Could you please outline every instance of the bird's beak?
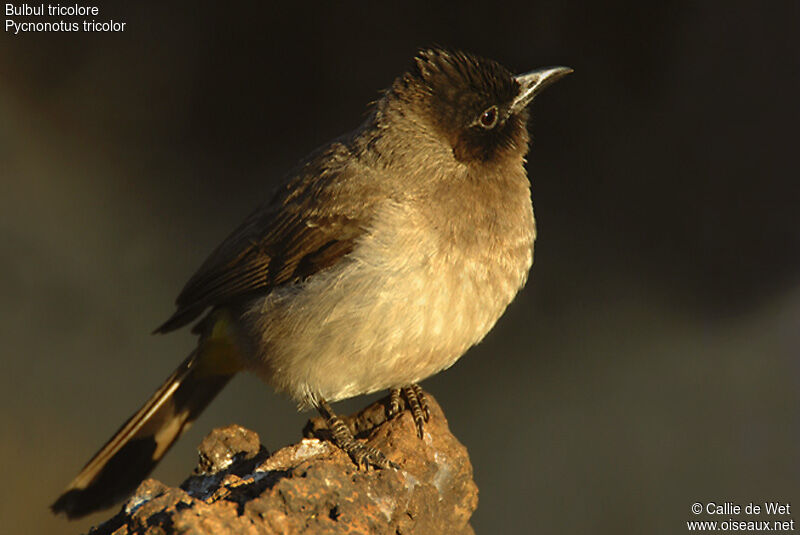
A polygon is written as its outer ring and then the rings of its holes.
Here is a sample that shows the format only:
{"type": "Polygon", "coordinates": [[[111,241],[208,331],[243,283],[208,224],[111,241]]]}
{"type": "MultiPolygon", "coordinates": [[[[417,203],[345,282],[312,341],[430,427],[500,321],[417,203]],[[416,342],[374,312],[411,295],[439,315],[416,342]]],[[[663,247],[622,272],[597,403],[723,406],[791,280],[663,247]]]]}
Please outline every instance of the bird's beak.
{"type": "Polygon", "coordinates": [[[572,68],[561,66],[555,67],[546,67],[516,76],[515,79],[521,86],[520,93],[513,102],[510,109],[511,113],[515,113],[521,110],[527,106],[541,90],[568,74],[573,72],[572,68]]]}

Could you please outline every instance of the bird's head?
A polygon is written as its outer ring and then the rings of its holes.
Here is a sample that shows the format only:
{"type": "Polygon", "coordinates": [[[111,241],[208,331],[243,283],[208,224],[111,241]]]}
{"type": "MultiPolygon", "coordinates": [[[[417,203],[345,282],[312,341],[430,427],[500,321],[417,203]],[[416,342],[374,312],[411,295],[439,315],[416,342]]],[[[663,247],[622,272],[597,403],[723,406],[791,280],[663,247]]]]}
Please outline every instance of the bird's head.
{"type": "Polygon", "coordinates": [[[543,88],[572,71],[566,67],[554,67],[541,69],[517,76],[495,61],[465,53],[440,49],[424,49],[419,52],[411,69],[395,81],[388,95],[414,110],[414,119],[418,126],[448,144],[455,159],[465,164],[498,162],[506,157],[521,159],[527,151],[528,139],[527,129],[528,105],[543,88]]]}

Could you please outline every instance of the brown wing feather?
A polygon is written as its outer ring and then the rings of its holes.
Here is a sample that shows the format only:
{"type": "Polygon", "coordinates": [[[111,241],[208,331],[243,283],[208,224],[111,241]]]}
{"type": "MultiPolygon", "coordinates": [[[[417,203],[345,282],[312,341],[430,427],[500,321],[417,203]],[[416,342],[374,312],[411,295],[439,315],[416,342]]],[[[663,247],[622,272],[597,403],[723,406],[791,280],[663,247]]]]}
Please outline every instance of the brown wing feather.
{"type": "Polygon", "coordinates": [[[298,218],[294,224],[281,228],[279,233],[269,232],[260,239],[247,241],[235,233],[228,239],[241,245],[236,255],[223,256],[236,249],[227,243],[224,251],[212,255],[207,263],[189,281],[176,300],[178,308],[174,315],[155,331],[163,333],[180,327],[194,320],[208,307],[227,303],[239,298],[259,292],[265,293],[279,285],[300,280],[333,265],[342,257],[352,251],[356,239],[363,229],[354,221],[347,221],[345,225],[322,225],[298,218]]]}
{"type": "Polygon", "coordinates": [[[277,286],[303,279],[333,265],[352,250],[357,239],[365,230],[364,214],[371,198],[362,198],[359,205],[340,202],[342,185],[363,181],[365,177],[354,177],[350,167],[336,164],[350,161],[343,152],[350,152],[343,144],[334,144],[310,163],[300,168],[302,173],[294,176],[270,203],[255,211],[214,251],[187,283],[176,300],[177,311],[154,332],[163,333],[182,327],[199,317],[208,307],[225,304],[258,293],[267,293],[277,286]]]}

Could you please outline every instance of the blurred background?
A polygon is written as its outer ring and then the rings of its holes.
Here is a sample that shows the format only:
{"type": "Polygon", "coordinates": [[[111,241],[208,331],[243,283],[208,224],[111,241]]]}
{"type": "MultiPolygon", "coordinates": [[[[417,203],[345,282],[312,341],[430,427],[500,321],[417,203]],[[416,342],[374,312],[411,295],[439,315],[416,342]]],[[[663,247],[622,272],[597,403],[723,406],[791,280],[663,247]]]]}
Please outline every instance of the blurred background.
{"type": "MultiPolygon", "coordinates": [[[[410,1],[392,4],[300,3],[295,8],[270,4],[103,2],[99,19],[127,22],[124,34],[2,34],[0,45],[0,338],[3,342],[0,382],[0,453],[5,481],[0,492],[0,518],[7,533],[80,533],[111,515],[111,511],[71,524],[46,509],[88,459],[190,351],[195,341],[184,331],[162,337],[147,334],[171,313],[173,298],[209,252],[260,201],[291,166],[313,148],[359,124],[369,103],[403,71],[418,47],[440,43],[492,57],[517,72],[552,64],[570,65],[576,73],[545,92],[534,104],[529,164],[539,231],[532,279],[488,338],[453,367],[422,385],[440,401],[458,438],[469,448],[481,499],[472,522],[478,533],[684,533],[695,501],[800,501],[800,170],[797,162],[800,82],[800,5],[796,2],[536,2],[435,5],[410,1]]],[[[194,466],[196,444],[213,427],[233,422],[252,427],[270,450],[296,440],[307,417],[252,377],[238,377],[153,473],[168,484],[179,484],[194,466]]],[[[355,410],[370,401],[362,398],[340,404],[341,411],[355,410]]]]}

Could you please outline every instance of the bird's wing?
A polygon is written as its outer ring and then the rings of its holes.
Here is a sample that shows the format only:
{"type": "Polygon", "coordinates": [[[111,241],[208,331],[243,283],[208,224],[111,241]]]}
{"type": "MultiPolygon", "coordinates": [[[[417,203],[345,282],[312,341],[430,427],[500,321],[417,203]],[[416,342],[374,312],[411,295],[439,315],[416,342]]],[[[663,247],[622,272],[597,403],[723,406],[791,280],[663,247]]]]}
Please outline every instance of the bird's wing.
{"type": "Polygon", "coordinates": [[[288,183],[271,202],[255,211],[214,251],[187,283],[176,300],[177,311],[154,332],[164,333],[183,326],[197,318],[207,307],[226,304],[246,296],[267,293],[277,286],[301,280],[321,270],[332,266],[351,251],[358,237],[364,233],[366,206],[341,201],[341,191],[340,183],[348,183],[347,172],[314,172],[313,165],[304,178],[298,178],[288,183]]]}

